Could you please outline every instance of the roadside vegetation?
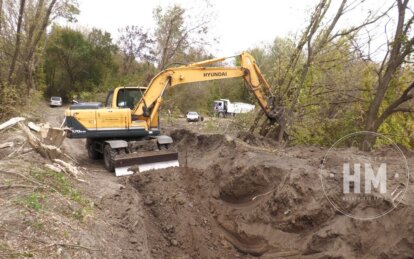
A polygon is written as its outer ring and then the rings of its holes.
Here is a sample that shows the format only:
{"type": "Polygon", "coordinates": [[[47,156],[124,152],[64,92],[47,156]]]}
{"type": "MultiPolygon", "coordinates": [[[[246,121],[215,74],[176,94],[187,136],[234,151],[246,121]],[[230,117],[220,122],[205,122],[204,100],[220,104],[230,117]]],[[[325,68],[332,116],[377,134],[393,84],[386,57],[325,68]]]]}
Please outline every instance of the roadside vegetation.
{"type": "Polygon", "coordinates": [[[26,157],[20,162],[16,159],[3,160],[0,162],[1,188],[2,192],[0,196],[2,203],[2,219],[0,223],[0,232],[2,236],[0,243],[0,258],[13,258],[55,256],[62,256],[69,250],[80,256],[86,251],[90,251],[88,247],[79,246],[79,240],[75,238],[77,234],[87,231],[87,227],[94,217],[94,203],[84,196],[75,185],[74,180],[63,172],[56,172],[41,165],[46,162],[38,155],[31,155],[32,159],[26,157]]]}
{"type": "MultiPolygon", "coordinates": [[[[414,38],[412,34],[413,18],[411,3],[407,0],[389,1],[387,5],[374,10],[364,1],[339,1],[321,0],[311,11],[304,28],[293,36],[276,37],[272,43],[260,45],[247,51],[252,53],[273,89],[279,107],[282,112],[277,124],[271,124],[260,111],[236,119],[236,127],[276,139],[279,143],[328,145],[348,133],[362,130],[380,132],[389,136],[404,146],[413,147],[414,122],[413,117],[413,70],[412,63],[414,38]],[[363,19],[349,19],[357,12],[364,12],[363,19]]],[[[112,35],[98,28],[84,29],[63,26],[56,23],[57,19],[76,23],[76,17],[79,13],[77,0],[21,0],[17,2],[0,0],[0,119],[20,113],[18,107],[27,106],[30,97],[39,93],[47,98],[53,95],[62,96],[67,103],[75,97],[85,101],[94,100],[101,101],[107,90],[122,85],[146,85],[156,73],[168,67],[213,58],[206,46],[214,45],[216,40],[208,37],[214,13],[207,3],[201,16],[178,5],[158,7],[153,10],[154,29],[145,28],[138,24],[129,25],[119,29],[119,36],[116,41],[112,35]]],[[[220,98],[255,103],[241,80],[225,80],[185,86],[168,89],[163,109],[175,114],[182,114],[190,110],[196,110],[206,115],[212,112],[212,101],[220,98]]],[[[375,145],[375,139],[366,139],[370,144],[375,145]]]]}

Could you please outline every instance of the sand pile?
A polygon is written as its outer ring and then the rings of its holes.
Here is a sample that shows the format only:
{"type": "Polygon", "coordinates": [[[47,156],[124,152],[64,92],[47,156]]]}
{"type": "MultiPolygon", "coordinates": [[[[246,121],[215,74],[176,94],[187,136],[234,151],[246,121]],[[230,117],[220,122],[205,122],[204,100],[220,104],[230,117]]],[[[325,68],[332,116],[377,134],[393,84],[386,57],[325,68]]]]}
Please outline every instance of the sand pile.
{"type": "MultiPolygon", "coordinates": [[[[205,135],[182,130],[175,130],[171,134],[180,153],[180,162],[183,167],[166,169],[133,176],[128,180],[142,198],[138,206],[142,206],[149,245],[154,257],[187,256],[198,258],[211,258],[222,257],[227,258],[260,256],[264,258],[290,257],[295,258],[406,258],[414,255],[414,210],[412,206],[412,189],[408,191],[404,201],[393,211],[385,216],[375,220],[363,221],[350,218],[341,214],[334,209],[324,195],[319,174],[319,164],[324,155],[324,150],[312,148],[301,148],[300,152],[291,148],[286,152],[265,144],[252,146],[241,140],[218,134],[205,135]]],[[[262,139],[255,140],[248,136],[249,143],[264,143],[262,139]]],[[[351,210],[364,210],[356,205],[351,210]]]]}

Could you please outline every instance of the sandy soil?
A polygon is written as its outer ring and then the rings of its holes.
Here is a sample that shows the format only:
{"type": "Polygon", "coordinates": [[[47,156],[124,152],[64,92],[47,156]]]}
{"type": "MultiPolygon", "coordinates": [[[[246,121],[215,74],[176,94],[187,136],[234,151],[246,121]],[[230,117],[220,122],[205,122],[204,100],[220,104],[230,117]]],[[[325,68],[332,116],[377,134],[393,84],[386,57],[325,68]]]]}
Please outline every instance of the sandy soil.
{"type": "MultiPolygon", "coordinates": [[[[249,140],[257,144],[253,147],[240,140],[218,134],[197,134],[184,130],[176,130],[171,133],[181,153],[181,163],[185,167],[162,170],[130,177],[129,181],[144,197],[145,211],[150,219],[146,224],[157,234],[155,239],[150,238],[150,242],[162,248],[162,258],[172,254],[183,256],[189,255],[196,258],[243,257],[257,256],[265,258],[408,258],[414,254],[413,195],[412,187],[408,190],[404,202],[388,215],[375,220],[366,221],[356,220],[342,215],[333,209],[322,192],[319,174],[319,164],[326,151],[317,147],[293,148],[282,150],[268,148],[267,143],[257,145],[262,139],[249,136],[249,140]],[[171,246],[172,239],[179,248],[171,246]],[[170,225],[175,231],[169,232],[170,225]]],[[[346,155],[345,151],[337,156],[346,155]]],[[[354,210],[362,209],[356,206],[354,210]]]]}
{"type": "MultiPolygon", "coordinates": [[[[295,147],[279,148],[270,140],[243,133],[236,136],[202,133],[203,125],[177,121],[168,131],[175,141],[175,148],[179,151],[180,167],[153,171],[127,177],[117,178],[104,170],[102,161],[90,161],[85,153],[83,140],[65,140],[63,148],[85,168],[85,179],[89,184],[76,183],[77,188],[94,204],[93,216],[84,223],[76,225],[76,229],[71,234],[80,236],[82,246],[93,247],[95,251],[83,250],[81,254],[68,250],[69,255],[78,258],[296,258],[411,258],[414,254],[414,191],[411,183],[403,201],[394,211],[378,219],[363,221],[350,218],[336,211],[326,199],[322,190],[319,172],[320,164],[327,150],[317,147],[295,147]]],[[[60,123],[63,110],[46,108],[43,119],[56,125],[60,123]]],[[[348,209],[356,211],[365,209],[356,205],[348,209]]],[[[410,165],[414,164],[414,158],[409,155],[408,160],[410,165]]],[[[26,159],[33,159],[34,154],[27,154],[26,159]]],[[[348,151],[344,150],[338,157],[346,155],[348,151]]]]}

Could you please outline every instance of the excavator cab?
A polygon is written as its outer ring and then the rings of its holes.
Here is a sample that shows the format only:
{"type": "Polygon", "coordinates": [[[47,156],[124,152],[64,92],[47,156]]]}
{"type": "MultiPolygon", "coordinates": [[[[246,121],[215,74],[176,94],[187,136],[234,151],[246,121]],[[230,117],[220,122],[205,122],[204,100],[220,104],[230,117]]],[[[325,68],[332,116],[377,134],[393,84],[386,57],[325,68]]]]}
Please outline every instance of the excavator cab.
{"type": "Polygon", "coordinates": [[[138,86],[138,87],[129,86],[127,87],[121,87],[114,90],[109,91],[106,98],[105,107],[112,108],[128,108],[133,109],[135,105],[142,97],[146,89],[146,87],[142,87],[138,86]],[[116,95],[116,99],[113,98],[115,93],[116,95]]]}

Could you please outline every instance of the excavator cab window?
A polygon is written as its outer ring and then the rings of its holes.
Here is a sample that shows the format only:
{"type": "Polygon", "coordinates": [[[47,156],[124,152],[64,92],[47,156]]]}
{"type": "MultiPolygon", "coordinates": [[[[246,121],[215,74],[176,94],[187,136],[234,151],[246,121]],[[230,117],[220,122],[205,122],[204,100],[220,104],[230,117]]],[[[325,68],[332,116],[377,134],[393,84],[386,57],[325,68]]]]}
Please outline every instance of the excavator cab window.
{"type": "Polygon", "coordinates": [[[140,90],[138,89],[125,88],[119,90],[117,96],[117,106],[120,108],[128,108],[133,109],[136,103],[141,99],[142,95],[140,90]]]}
{"type": "Polygon", "coordinates": [[[106,100],[105,107],[111,108],[112,104],[112,100],[114,92],[113,90],[112,90],[108,92],[106,100]]]}

